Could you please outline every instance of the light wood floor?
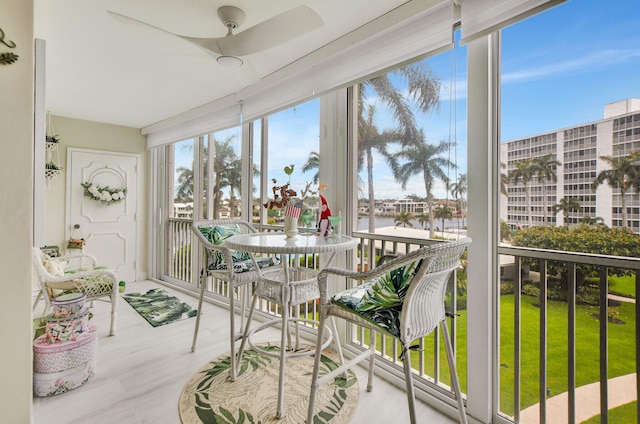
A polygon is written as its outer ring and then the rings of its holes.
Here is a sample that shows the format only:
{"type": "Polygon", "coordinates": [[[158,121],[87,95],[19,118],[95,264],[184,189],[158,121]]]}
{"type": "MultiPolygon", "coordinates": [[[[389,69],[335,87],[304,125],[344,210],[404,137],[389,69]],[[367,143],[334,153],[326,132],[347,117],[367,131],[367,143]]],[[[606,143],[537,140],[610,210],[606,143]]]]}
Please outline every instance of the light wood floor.
{"type": "MultiPolygon", "coordinates": [[[[194,373],[209,360],[229,351],[228,344],[228,310],[205,303],[196,353],[190,351],[195,319],[191,318],[169,325],[153,328],[130,307],[124,300],[120,299],[118,310],[117,335],[108,337],[110,303],[96,302],[91,323],[98,326],[99,340],[97,371],[95,377],[84,385],[68,393],[48,398],[33,398],[34,424],[131,424],[138,423],[169,424],[180,423],[177,405],[183,386],[194,373]]],[[[355,370],[358,375],[361,393],[357,411],[351,423],[409,423],[405,392],[378,378],[374,379],[374,392],[366,393],[366,371],[359,367],[355,370]]],[[[418,401],[417,408],[420,423],[453,423],[454,421],[418,401]]],[[[156,282],[143,281],[127,284],[127,292],[137,292],[160,286],[156,282]]],[[[196,307],[197,299],[183,293],[167,288],[170,293],[174,293],[182,300],[196,307]]],[[[267,329],[261,337],[271,340],[278,340],[279,332],[275,329],[267,329]]]]}

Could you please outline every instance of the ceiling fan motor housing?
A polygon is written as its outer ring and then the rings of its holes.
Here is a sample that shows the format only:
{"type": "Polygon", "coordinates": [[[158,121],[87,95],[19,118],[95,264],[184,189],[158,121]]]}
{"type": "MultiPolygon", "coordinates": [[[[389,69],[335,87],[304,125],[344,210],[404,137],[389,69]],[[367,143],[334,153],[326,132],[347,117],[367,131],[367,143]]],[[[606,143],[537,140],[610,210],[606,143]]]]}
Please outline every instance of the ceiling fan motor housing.
{"type": "Polygon", "coordinates": [[[244,22],[245,18],[245,13],[240,9],[236,7],[232,6],[222,6],[217,10],[217,14],[220,19],[227,28],[233,29],[237,29],[244,22]]]}

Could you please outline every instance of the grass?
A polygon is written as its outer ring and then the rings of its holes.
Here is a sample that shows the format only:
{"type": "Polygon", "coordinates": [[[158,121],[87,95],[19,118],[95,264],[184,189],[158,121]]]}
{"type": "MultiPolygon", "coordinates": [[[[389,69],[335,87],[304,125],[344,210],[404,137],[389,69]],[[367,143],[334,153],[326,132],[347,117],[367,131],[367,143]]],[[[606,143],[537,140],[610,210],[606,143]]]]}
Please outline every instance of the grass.
{"type": "MultiPolygon", "coordinates": [[[[521,409],[539,403],[539,308],[535,305],[537,298],[522,296],[521,312],[521,409]]],[[[568,364],[567,342],[568,332],[567,305],[563,302],[549,301],[547,308],[547,386],[549,390],[547,398],[557,395],[568,390],[567,368],[568,364]]],[[[576,311],[576,385],[580,386],[599,381],[599,321],[590,315],[599,311],[597,307],[578,305],[576,311]]],[[[624,303],[619,308],[620,313],[619,317],[625,324],[609,324],[609,377],[611,378],[635,372],[635,323],[634,304],[624,303]]],[[[501,296],[500,401],[500,409],[504,414],[512,416],[514,412],[514,358],[513,333],[514,295],[501,296]]],[[[460,311],[457,321],[457,370],[463,392],[466,392],[467,380],[467,318],[466,311],[460,311]]],[[[430,335],[424,339],[424,360],[422,368],[419,355],[412,352],[411,358],[413,369],[424,369],[425,375],[434,376],[434,337],[430,335]]],[[[440,381],[450,385],[450,376],[445,353],[444,342],[440,338],[440,381]]],[[[394,357],[393,344],[389,338],[386,343],[386,355],[394,357]]],[[[377,335],[377,347],[381,346],[381,336],[377,335]]],[[[368,343],[368,333],[365,333],[365,343],[368,343]]]]}
{"type": "MultiPolygon", "coordinates": [[[[539,308],[533,305],[538,299],[523,296],[521,314],[521,410],[539,402],[539,308]]],[[[568,391],[567,367],[568,363],[567,341],[568,333],[567,305],[563,302],[549,301],[547,309],[547,398],[568,391]]],[[[576,309],[576,387],[599,381],[599,321],[590,315],[599,311],[597,307],[578,305],[576,309]]],[[[635,372],[635,323],[634,304],[624,303],[619,307],[619,317],[625,324],[609,324],[609,358],[608,369],[610,378],[635,372]]],[[[501,296],[500,373],[500,410],[509,415],[513,414],[514,407],[513,388],[514,353],[513,310],[513,295],[501,296]]]]}
{"type": "MultiPolygon", "coordinates": [[[[523,296],[521,307],[521,410],[539,402],[539,328],[540,310],[536,305],[538,298],[523,296]]],[[[568,390],[568,332],[567,303],[558,301],[547,301],[547,398],[555,396],[568,390]]],[[[599,381],[599,321],[590,314],[598,314],[598,307],[576,305],[576,387],[599,381]]],[[[502,295],[500,299],[500,412],[513,417],[514,409],[514,327],[514,295],[502,295]]],[[[609,354],[608,373],[611,378],[635,372],[635,321],[634,304],[624,302],[619,308],[619,317],[625,324],[608,324],[609,338],[609,354]]],[[[467,313],[462,309],[456,319],[456,364],[462,391],[467,392],[467,313]]],[[[435,338],[433,334],[424,338],[423,361],[420,365],[420,355],[415,352],[411,353],[412,368],[422,371],[428,376],[435,376],[434,344],[435,338]]],[[[439,346],[439,381],[450,386],[450,377],[443,340],[440,335],[439,346]]],[[[393,349],[394,344],[391,338],[386,338],[385,351],[386,356],[397,359],[400,352],[393,349]]],[[[369,332],[365,331],[363,344],[368,346],[369,332]]],[[[376,347],[380,348],[382,337],[378,334],[376,347]]],[[[636,422],[614,420],[609,422],[636,422]]]]}
{"type": "Polygon", "coordinates": [[[614,275],[609,277],[609,283],[610,285],[609,290],[614,293],[629,297],[636,298],[636,288],[635,275],[625,276],[620,276],[614,275]]]}
{"type": "MultiPolygon", "coordinates": [[[[633,423],[637,422],[637,402],[632,402],[609,410],[608,419],[609,423],[633,423]]],[[[582,422],[582,424],[600,424],[601,420],[600,414],[595,416],[582,422]]]]}

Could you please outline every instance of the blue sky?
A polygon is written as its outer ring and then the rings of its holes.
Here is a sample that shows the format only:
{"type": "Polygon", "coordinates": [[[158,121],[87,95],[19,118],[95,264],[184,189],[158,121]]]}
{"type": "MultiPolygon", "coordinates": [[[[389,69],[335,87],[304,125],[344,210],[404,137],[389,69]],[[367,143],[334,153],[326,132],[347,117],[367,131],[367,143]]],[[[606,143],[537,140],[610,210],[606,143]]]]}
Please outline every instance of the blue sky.
{"type": "Polygon", "coordinates": [[[606,104],[632,97],[640,97],[640,0],[618,0],[614,2],[598,0],[571,0],[546,12],[503,30],[502,77],[502,140],[506,141],[602,119],[606,104]]]}
{"type": "MultiPolygon", "coordinates": [[[[599,0],[571,0],[550,10],[504,29],[502,38],[501,141],[507,141],[602,119],[606,104],[640,95],[640,0],[618,0],[614,2],[599,0]]],[[[458,164],[458,171],[450,170],[451,179],[466,171],[466,46],[460,46],[453,52],[446,52],[426,61],[442,83],[440,110],[417,116],[429,143],[438,143],[442,140],[455,141],[458,145],[450,154],[450,159],[458,164]],[[455,96],[453,72],[455,66],[455,96]],[[456,58],[455,64],[451,61],[454,53],[456,58]]],[[[281,169],[292,162],[297,167],[292,181],[298,188],[312,175],[299,172],[310,150],[318,150],[318,99],[269,117],[269,130],[272,149],[269,154],[269,177],[277,177],[279,183],[286,181],[281,169]]],[[[376,179],[374,183],[376,198],[397,198],[399,190],[385,164],[376,157],[376,179]]],[[[371,100],[376,106],[376,125],[382,130],[394,126],[384,105],[371,100]]],[[[425,195],[421,176],[409,183],[404,194],[425,195]]],[[[439,182],[433,194],[442,199],[446,196],[443,184],[439,182]]]]}

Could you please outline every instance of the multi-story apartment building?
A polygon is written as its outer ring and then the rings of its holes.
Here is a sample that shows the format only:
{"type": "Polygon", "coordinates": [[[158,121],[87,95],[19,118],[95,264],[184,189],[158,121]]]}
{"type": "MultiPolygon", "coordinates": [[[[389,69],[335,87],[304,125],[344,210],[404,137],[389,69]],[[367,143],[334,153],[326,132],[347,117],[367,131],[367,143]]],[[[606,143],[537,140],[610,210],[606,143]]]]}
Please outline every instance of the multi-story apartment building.
{"type": "MultiPolygon", "coordinates": [[[[529,137],[501,143],[501,161],[504,166],[503,173],[507,175],[516,167],[515,163],[531,158],[539,158],[551,153],[561,165],[556,168],[556,181],[549,180],[543,181],[534,176],[526,188],[521,182],[508,181],[505,188],[508,194],[501,196],[501,218],[514,228],[542,225],[561,225],[577,223],[584,217],[600,218],[610,227],[622,227],[621,197],[619,190],[602,183],[594,192],[592,185],[597,175],[610,166],[600,156],[622,157],[640,149],[640,98],[629,99],[605,105],[604,119],[529,137]],[[559,205],[563,198],[577,201],[580,207],[575,210],[569,210],[567,223],[563,211],[555,213],[555,205],[559,205]],[[530,197],[527,203],[527,189],[530,197]]],[[[625,197],[628,214],[628,226],[636,233],[640,234],[640,200],[637,191],[632,189],[625,197]]]]}

